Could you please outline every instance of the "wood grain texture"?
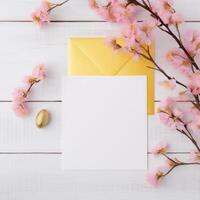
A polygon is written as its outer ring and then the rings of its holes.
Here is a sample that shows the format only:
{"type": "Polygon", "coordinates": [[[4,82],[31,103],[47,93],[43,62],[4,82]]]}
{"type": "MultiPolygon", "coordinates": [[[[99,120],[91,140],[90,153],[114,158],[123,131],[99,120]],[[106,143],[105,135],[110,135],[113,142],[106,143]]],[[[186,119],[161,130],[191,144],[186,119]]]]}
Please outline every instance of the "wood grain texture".
{"type": "MultiPolygon", "coordinates": [[[[67,71],[67,39],[70,37],[104,37],[120,33],[119,32],[119,27],[113,26],[110,24],[102,22],[84,23],[66,23],[53,23],[49,26],[39,31],[32,23],[0,23],[0,30],[1,34],[0,41],[0,61],[1,65],[0,68],[3,72],[0,75],[0,100],[11,100],[11,91],[17,86],[21,85],[20,81],[21,81],[24,75],[29,74],[34,66],[40,63],[45,63],[48,73],[48,79],[41,83],[39,85],[34,91],[30,98],[32,100],[61,100],[61,80],[67,71]]],[[[157,62],[168,72],[174,77],[175,73],[179,80],[185,80],[173,69],[167,61],[166,63],[165,54],[169,49],[177,46],[169,37],[159,32],[155,32],[156,48],[155,57],[157,62]]],[[[172,93],[167,91],[163,92],[163,88],[157,84],[165,78],[159,73],[155,71],[155,100],[161,100],[170,94],[175,95],[180,90],[180,86],[172,93]]],[[[182,32],[186,31],[189,28],[200,29],[200,23],[187,23],[181,28],[182,32]]]]}
{"type": "MultiPolygon", "coordinates": [[[[0,152],[61,152],[60,146],[61,134],[61,129],[62,125],[61,120],[61,103],[57,102],[40,102],[28,103],[29,108],[31,111],[30,117],[23,119],[16,117],[11,108],[11,102],[5,102],[0,104],[0,143],[0,152]],[[48,109],[51,115],[51,120],[49,126],[43,129],[38,129],[35,125],[35,117],[37,112],[42,109],[48,109]]],[[[191,144],[186,138],[181,135],[177,134],[177,132],[169,129],[162,124],[160,122],[157,115],[148,117],[148,151],[150,152],[152,147],[162,140],[169,141],[171,146],[169,152],[189,152],[193,149],[191,144]]],[[[158,105],[156,102],[156,106],[158,105]]]]}
{"type": "Polygon", "coordinates": [[[0,118],[0,152],[48,152],[61,151],[60,148],[61,117],[60,114],[61,110],[60,103],[48,102],[43,103],[27,103],[31,113],[27,118],[23,119],[16,117],[11,108],[11,103],[0,103],[0,111],[1,109],[0,118]],[[50,120],[49,125],[45,128],[40,129],[36,127],[35,122],[35,118],[37,113],[43,109],[47,109],[50,114],[50,120]]]}
{"type": "MultiPolygon", "coordinates": [[[[107,199],[124,200],[137,199],[141,200],[146,199],[151,199],[174,200],[181,199],[186,200],[190,199],[195,200],[199,200],[200,196],[199,192],[200,184],[200,172],[198,167],[192,167],[180,168],[176,170],[156,189],[149,186],[146,182],[146,171],[62,171],[60,168],[61,155],[0,155],[0,174],[1,178],[0,183],[0,198],[3,200],[22,200],[29,199],[33,200],[38,199],[46,199],[53,200],[55,199],[64,200],[68,199],[73,200],[83,199],[92,200],[103,200],[107,199]]],[[[164,162],[151,156],[150,156],[150,166],[152,167],[164,162]]],[[[187,156],[176,155],[184,158],[187,156]]]]}
{"type": "MultiPolygon", "coordinates": [[[[94,22],[102,20],[88,6],[87,0],[70,0],[69,4],[52,12],[50,18],[56,22],[41,30],[31,23],[30,13],[39,6],[40,0],[9,0],[1,1],[0,12],[0,73],[0,170],[0,200],[41,200],[45,199],[52,200],[56,199],[63,200],[69,199],[74,200],[104,200],[109,199],[114,200],[146,199],[153,200],[157,199],[168,200],[190,200],[200,200],[200,172],[199,167],[189,167],[176,169],[157,190],[148,186],[145,180],[145,171],[140,171],[64,171],[60,170],[61,154],[60,144],[61,136],[61,102],[56,102],[61,100],[61,79],[67,71],[67,37],[91,37],[100,36],[105,37],[119,32],[119,27],[103,22],[94,22]],[[31,113],[27,119],[18,119],[11,110],[11,102],[1,102],[11,100],[11,92],[14,87],[20,86],[23,76],[30,73],[33,67],[40,63],[46,64],[49,77],[33,89],[30,100],[41,101],[28,103],[31,113]],[[38,129],[34,124],[34,119],[38,111],[44,108],[48,109],[51,114],[51,121],[48,127],[44,129],[38,129]]],[[[148,152],[152,146],[159,141],[163,139],[171,143],[170,154],[187,160],[192,146],[185,138],[159,123],[158,116],[150,116],[148,120],[148,152]]],[[[200,0],[175,0],[177,10],[183,13],[187,22],[181,29],[183,33],[187,28],[200,29],[200,14],[199,10],[200,0]]],[[[157,32],[155,36],[156,42],[156,60],[163,65],[170,74],[178,73],[165,61],[164,55],[168,49],[177,46],[169,38],[157,32]]],[[[156,72],[155,81],[156,86],[155,95],[155,101],[159,101],[170,94],[174,95],[182,88],[178,88],[173,92],[164,92],[163,88],[156,84],[164,78],[156,72]]],[[[162,159],[156,158],[149,154],[149,167],[154,167],[163,162],[162,159]]],[[[146,18],[142,11],[139,16],[140,21],[146,18]]],[[[59,2],[62,0],[56,0],[52,2],[59,2]]],[[[179,76],[179,80],[185,80],[179,76]]]]}
{"type": "MultiPolygon", "coordinates": [[[[101,21],[102,19],[98,16],[89,8],[88,4],[88,0],[70,0],[67,4],[60,8],[52,12],[51,17],[52,20],[71,21],[101,21]]],[[[25,20],[31,20],[30,14],[34,11],[34,9],[38,7],[40,3],[40,0],[11,0],[7,1],[3,1],[1,2],[0,11],[0,20],[2,21],[25,20]]],[[[175,3],[175,8],[184,15],[185,19],[185,20],[194,21],[200,21],[200,17],[199,8],[200,4],[199,0],[176,0],[175,3]]],[[[138,17],[141,20],[146,18],[145,14],[142,12],[138,12],[140,13],[138,17]]],[[[52,2],[62,2],[62,0],[52,0],[52,2]]],[[[100,2],[105,2],[105,0],[97,0],[100,2]]],[[[155,0],[151,0],[152,2],[155,0]]]]}

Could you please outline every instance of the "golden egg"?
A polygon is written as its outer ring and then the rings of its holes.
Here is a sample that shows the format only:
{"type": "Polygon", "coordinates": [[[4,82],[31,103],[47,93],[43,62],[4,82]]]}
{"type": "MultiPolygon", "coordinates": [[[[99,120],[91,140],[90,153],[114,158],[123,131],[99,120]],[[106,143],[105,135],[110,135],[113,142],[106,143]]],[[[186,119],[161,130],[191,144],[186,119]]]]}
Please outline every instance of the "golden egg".
{"type": "Polygon", "coordinates": [[[37,115],[36,118],[35,122],[36,120],[36,126],[39,128],[43,128],[47,126],[49,122],[49,112],[45,109],[41,110],[37,115]]]}

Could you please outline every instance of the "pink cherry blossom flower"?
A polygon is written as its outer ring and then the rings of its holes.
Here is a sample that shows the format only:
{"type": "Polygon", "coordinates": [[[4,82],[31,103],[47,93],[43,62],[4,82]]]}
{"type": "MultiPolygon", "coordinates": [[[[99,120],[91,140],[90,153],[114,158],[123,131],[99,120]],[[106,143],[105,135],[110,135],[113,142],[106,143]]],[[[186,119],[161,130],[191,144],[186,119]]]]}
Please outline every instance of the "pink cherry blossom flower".
{"type": "Polygon", "coordinates": [[[135,21],[124,26],[124,29],[122,33],[122,37],[124,40],[124,50],[130,53],[134,60],[140,59],[139,58],[143,52],[143,48],[146,46],[150,46],[150,45],[152,42],[153,38],[152,31],[154,30],[155,26],[155,20],[149,20],[151,21],[147,21],[139,23],[135,21]]]}
{"type": "Polygon", "coordinates": [[[16,103],[24,103],[22,102],[26,101],[26,89],[22,88],[16,88],[12,93],[13,101],[16,103]]]}
{"type": "Polygon", "coordinates": [[[173,7],[174,2],[171,0],[157,0],[153,5],[153,11],[157,13],[160,18],[161,18],[163,22],[169,25],[175,25],[175,26],[183,22],[184,21],[182,16],[180,14],[176,13],[173,7]]]}
{"type": "Polygon", "coordinates": [[[162,168],[166,170],[169,170],[170,168],[175,166],[175,162],[171,161],[173,160],[166,159],[164,163],[162,168]]]}
{"type": "Polygon", "coordinates": [[[133,59],[136,60],[140,57],[139,54],[140,53],[142,52],[141,45],[139,42],[140,41],[137,41],[139,33],[140,32],[139,27],[137,22],[132,22],[131,24],[127,24],[125,27],[123,32],[122,33],[122,37],[124,41],[124,50],[128,52],[132,55],[133,59]]]}
{"type": "Polygon", "coordinates": [[[198,31],[192,30],[188,30],[183,36],[183,41],[184,45],[186,48],[190,53],[193,57],[198,56],[200,52],[200,32],[198,31]]]}
{"type": "Polygon", "coordinates": [[[26,107],[25,103],[22,103],[14,102],[12,106],[13,110],[18,117],[23,117],[27,116],[28,112],[27,105],[26,107]]]}
{"type": "Polygon", "coordinates": [[[169,112],[170,114],[175,104],[176,103],[174,98],[170,97],[167,98],[162,101],[161,102],[159,107],[159,111],[160,110],[164,111],[168,113],[169,112]]]}
{"type": "Polygon", "coordinates": [[[146,177],[149,184],[153,186],[154,187],[158,186],[159,183],[162,176],[163,176],[163,172],[159,169],[158,169],[148,172],[146,177]]]}
{"type": "Polygon", "coordinates": [[[191,159],[193,162],[197,162],[195,161],[200,162],[200,153],[198,152],[192,151],[190,154],[191,159]]]}
{"type": "Polygon", "coordinates": [[[190,92],[187,90],[179,92],[177,98],[176,96],[176,101],[187,101],[192,99],[192,97],[191,92],[190,92]]]}
{"type": "Polygon", "coordinates": [[[153,19],[149,20],[147,20],[138,24],[139,26],[140,31],[138,37],[138,41],[142,42],[140,43],[146,45],[148,46],[151,45],[152,42],[154,38],[153,37],[153,30],[155,29],[156,25],[157,22],[153,19]]]}
{"type": "Polygon", "coordinates": [[[138,22],[135,21],[129,24],[125,25],[122,33],[122,37],[126,39],[128,42],[129,40],[130,45],[126,45],[128,46],[132,46],[131,45],[136,43],[137,37],[140,33],[140,28],[139,30],[138,22]]]}
{"type": "Polygon", "coordinates": [[[164,142],[161,142],[150,151],[155,155],[157,155],[161,154],[166,153],[168,146],[168,144],[164,142]]]}
{"type": "Polygon", "coordinates": [[[184,113],[178,108],[174,99],[169,97],[168,98],[161,102],[161,104],[158,108],[159,115],[160,119],[161,122],[172,129],[176,129],[183,130],[185,129],[184,124],[184,122],[182,120],[184,113]]]}
{"type": "Polygon", "coordinates": [[[25,84],[27,88],[36,81],[37,81],[36,77],[35,77],[31,75],[27,75],[29,76],[25,76],[23,81],[25,84]]]}
{"type": "Polygon", "coordinates": [[[192,74],[190,78],[190,82],[188,86],[190,90],[192,93],[192,94],[197,95],[199,95],[200,93],[200,73],[196,73],[192,74]]]}
{"type": "Polygon", "coordinates": [[[195,134],[199,134],[200,132],[200,123],[198,117],[199,115],[200,117],[200,111],[194,107],[190,107],[186,108],[183,112],[182,120],[183,120],[187,127],[191,132],[191,133],[195,134]]]}
{"type": "Polygon", "coordinates": [[[14,112],[15,112],[17,116],[21,117],[25,117],[27,115],[28,111],[26,107],[25,102],[27,99],[27,93],[26,89],[18,88],[16,90],[15,88],[12,94],[13,98],[13,103],[12,108],[14,112]]]}
{"type": "Polygon", "coordinates": [[[115,18],[112,14],[112,12],[108,9],[104,7],[99,7],[96,11],[98,15],[100,15],[103,19],[103,20],[111,22],[115,22],[115,18]]]}
{"type": "Polygon", "coordinates": [[[167,53],[166,57],[169,62],[177,69],[183,74],[187,76],[190,76],[192,73],[191,65],[191,61],[188,58],[183,51],[183,50],[175,48],[176,49],[173,49],[167,53]]]}
{"type": "Polygon", "coordinates": [[[194,43],[195,41],[199,40],[200,36],[200,32],[195,30],[189,30],[186,32],[185,33],[183,38],[185,43],[190,42],[190,43],[194,43]]]}
{"type": "Polygon", "coordinates": [[[44,69],[44,65],[42,64],[41,64],[37,66],[33,69],[32,74],[33,78],[34,77],[39,81],[44,80],[47,76],[47,74],[44,69]]]}
{"type": "Polygon", "coordinates": [[[156,0],[155,4],[158,10],[165,12],[168,12],[173,13],[174,11],[173,7],[174,1],[172,0],[156,0]]]}
{"type": "Polygon", "coordinates": [[[193,119],[188,125],[190,129],[191,129],[194,134],[199,134],[200,132],[200,113],[196,113],[193,118],[193,119]]]}
{"type": "Polygon", "coordinates": [[[176,80],[174,79],[169,79],[171,80],[167,80],[159,82],[159,84],[165,88],[173,90],[174,88],[175,90],[176,84],[176,80]]]}
{"type": "Polygon", "coordinates": [[[160,17],[162,19],[164,23],[168,24],[170,20],[171,15],[174,13],[173,5],[173,1],[171,0],[158,0],[153,4],[153,8],[154,12],[156,12],[160,17]]]}
{"type": "Polygon", "coordinates": [[[26,103],[28,95],[33,85],[45,79],[47,75],[44,69],[44,65],[39,65],[33,69],[32,75],[25,76],[24,80],[25,86],[25,87],[14,89],[14,91],[12,93],[13,104],[12,107],[17,116],[21,117],[25,117],[28,113],[28,111],[26,103]]]}
{"type": "Polygon", "coordinates": [[[37,10],[32,13],[32,18],[33,22],[39,26],[40,27],[41,27],[47,23],[49,23],[50,19],[49,21],[49,13],[50,13],[49,11],[51,7],[52,4],[47,0],[43,0],[40,6],[37,10]]]}
{"type": "Polygon", "coordinates": [[[134,37],[139,33],[139,28],[138,23],[137,21],[133,21],[132,23],[125,24],[123,27],[122,35],[125,37],[129,38],[134,37]]]}
{"type": "Polygon", "coordinates": [[[174,119],[167,113],[165,113],[161,112],[159,115],[160,121],[165,125],[172,129],[176,129],[176,123],[174,119]]]}
{"type": "Polygon", "coordinates": [[[169,24],[170,26],[170,24],[174,25],[178,25],[184,22],[184,20],[183,16],[177,13],[174,13],[174,15],[173,13],[169,19],[168,25],[169,24]]]}
{"type": "Polygon", "coordinates": [[[107,4],[108,5],[99,5],[96,0],[89,0],[89,4],[91,8],[95,10],[103,19],[110,22],[127,23],[131,23],[135,18],[135,6],[132,4],[131,4],[127,6],[127,1],[119,0],[109,0],[107,4]]]}
{"type": "Polygon", "coordinates": [[[112,47],[113,50],[115,51],[121,49],[121,47],[117,42],[117,38],[113,37],[108,37],[107,39],[106,37],[105,43],[106,45],[112,47]]]}
{"type": "Polygon", "coordinates": [[[99,7],[96,0],[88,0],[89,5],[92,9],[96,9],[99,8],[99,7]]]}
{"type": "Polygon", "coordinates": [[[113,1],[112,6],[112,13],[115,18],[115,21],[119,23],[130,23],[135,20],[135,14],[136,10],[134,5],[133,4],[127,5],[129,6],[126,6],[127,2],[125,1],[113,1]]]}
{"type": "Polygon", "coordinates": [[[174,107],[173,110],[173,114],[176,118],[179,117],[177,118],[182,118],[184,115],[185,114],[181,111],[183,110],[181,110],[177,107],[174,107]]]}

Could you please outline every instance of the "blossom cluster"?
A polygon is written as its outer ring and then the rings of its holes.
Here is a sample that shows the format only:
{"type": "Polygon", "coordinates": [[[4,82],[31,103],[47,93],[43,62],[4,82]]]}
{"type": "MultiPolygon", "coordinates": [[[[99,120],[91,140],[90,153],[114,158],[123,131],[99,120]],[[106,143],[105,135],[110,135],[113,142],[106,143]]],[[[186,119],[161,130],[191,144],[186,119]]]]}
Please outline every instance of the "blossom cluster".
{"type": "MultiPolygon", "coordinates": [[[[171,172],[171,169],[183,165],[191,164],[189,163],[182,162],[176,158],[171,158],[167,155],[167,151],[169,147],[169,145],[165,142],[162,141],[156,146],[151,151],[154,156],[163,155],[165,158],[165,162],[157,168],[147,173],[147,180],[152,186],[156,187],[160,183],[161,179],[171,172]]],[[[200,152],[194,151],[193,150],[190,154],[190,161],[195,163],[196,164],[200,163],[200,152]]]]}
{"type": "Polygon", "coordinates": [[[89,3],[91,7],[92,8],[105,20],[110,22],[127,23],[132,23],[135,18],[135,13],[136,11],[135,6],[131,5],[128,5],[127,7],[127,2],[123,0],[109,0],[107,5],[99,5],[96,0],[89,0],[89,3]]]}
{"type": "Polygon", "coordinates": [[[27,116],[28,112],[28,107],[27,109],[26,101],[28,100],[28,96],[30,92],[33,85],[45,79],[47,75],[47,74],[44,69],[44,65],[41,64],[41,65],[36,66],[33,70],[31,75],[25,76],[23,80],[24,86],[19,88],[14,89],[14,90],[12,93],[12,97],[13,103],[12,107],[17,116],[22,117],[23,117],[27,116]]]}
{"type": "Polygon", "coordinates": [[[32,18],[33,22],[39,26],[40,27],[41,27],[47,23],[49,23],[50,19],[49,18],[50,10],[52,6],[52,3],[47,0],[43,0],[41,3],[40,7],[35,10],[32,14],[32,18]]]}
{"type": "Polygon", "coordinates": [[[50,22],[50,15],[51,11],[58,7],[59,7],[67,3],[70,0],[65,0],[60,3],[56,4],[51,2],[48,0],[42,0],[41,3],[41,5],[32,13],[31,18],[32,16],[32,21],[37,25],[40,27],[42,27],[46,24],[50,22]]]}
{"type": "Polygon", "coordinates": [[[112,47],[113,50],[119,50],[119,49],[124,51],[130,53],[135,60],[139,59],[139,58],[144,52],[144,47],[150,47],[152,43],[153,39],[153,30],[155,29],[156,25],[156,21],[154,20],[148,20],[150,21],[140,22],[134,21],[125,25],[122,33],[119,37],[123,39],[123,46],[120,46],[117,42],[117,36],[116,38],[114,37],[108,38],[106,44],[107,44],[112,47]]]}
{"type": "Polygon", "coordinates": [[[183,22],[183,18],[182,15],[181,15],[174,10],[173,5],[174,4],[173,0],[156,0],[152,5],[152,11],[158,15],[162,20],[165,24],[172,25],[177,25],[183,22]]]}
{"type": "MultiPolygon", "coordinates": [[[[95,10],[103,19],[110,22],[125,23],[130,23],[134,21],[136,19],[137,9],[138,2],[133,0],[108,0],[106,5],[99,5],[96,0],[89,0],[89,4],[91,8],[95,10]]],[[[175,25],[179,24],[183,22],[183,17],[173,9],[173,1],[171,0],[157,0],[153,3],[150,6],[152,10],[156,15],[159,15],[163,22],[168,24],[171,25],[175,25]]]]}

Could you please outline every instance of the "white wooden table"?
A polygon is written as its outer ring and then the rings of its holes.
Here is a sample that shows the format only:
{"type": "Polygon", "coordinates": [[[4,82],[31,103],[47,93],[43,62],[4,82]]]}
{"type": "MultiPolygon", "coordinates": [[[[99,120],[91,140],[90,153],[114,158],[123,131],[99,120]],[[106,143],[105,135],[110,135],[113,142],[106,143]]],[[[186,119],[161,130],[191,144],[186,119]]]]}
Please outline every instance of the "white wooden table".
{"type": "MultiPolygon", "coordinates": [[[[39,4],[40,0],[1,0],[0,7],[0,200],[27,200],[43,199],[53,200],[55,199],[64,200],[68,199],[73,200],[129,200],[133,199],[142,200],[146,199],[151,200],[159,199],[166,200],[175,200],[179,199],[186,200],[200,200],[200,168],[196,167],[187,167],[176,169],[161,185],[158,189],[153,189],[145,182],[145,171],[102,171],[98,172],[94,171],[70,171],[64,172],[60,170],[61,151],[60,146],[61,112],[61,86],[60,81],[62,76],[66,73],[67,67],[67,38],[71,36],[105,36],[116,33],[118,28],[101,21],[87,5],[87,0],[71,0],[67,5],[57,9],[52,13],[52,17],[55,21],[47,27],[41,30],[31,23],[30,18],[30,14],[39,4]],[[29,117],[24,120],[15,117],[11,109],[11,94],[12,89],[19,85],[23,76],[30,73],[33,67],[40,63],[46,63],[49,78],[34,90],[34,94],[31,97],[30,107],[32,111],[29,117]],[[34,118],[37,112],[45,107],[51,112],[52,116],[50,125],[45,129],[40,130],[35,127],[34,118]]],[[[189,142],[184,138],[174,133],[170,130],[159,123],[157,116],[151,116],[149,119],[148,141],[149,151],[151,146],[158,141],[164,139],[170,142],[171,146],[170,154],[184,158],[188,157],[191,146],[189,142]]],[[[176,0],[176,4],[177,10],[181,11],[186,17],[187,22],[181,29],[195,28],[200,30],[200,0],[176,0]]],[[[174,45],[166,36],[157,33],[156,38],[156,60],[164,65],[169,72],[173,72],[164,59],[164,54],[166,50],[174,45]]],[[[168,94],[160,87],[156,85],[155,98],[155,104],[168,94]]],[[[154,158],[149,152],[149,167],[157,166],[161,160],[154,158]]],[[[163,78],[160,74],[156,73],[156,83],[163,78]]],[[[142,13],[140,17],[142,20],[145,16],[142,13]]]]}

